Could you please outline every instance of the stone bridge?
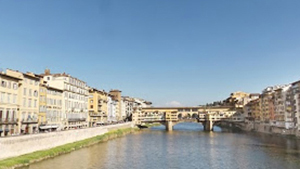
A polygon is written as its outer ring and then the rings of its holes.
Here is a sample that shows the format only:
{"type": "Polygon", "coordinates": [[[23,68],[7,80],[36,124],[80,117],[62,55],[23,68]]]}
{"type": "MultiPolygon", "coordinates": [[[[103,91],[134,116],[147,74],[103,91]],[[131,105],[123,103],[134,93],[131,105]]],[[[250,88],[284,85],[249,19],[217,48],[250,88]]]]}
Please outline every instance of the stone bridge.
{"type": "Polygon", "coordinates": [[[210,108],[204,107],[178,107],[176,108],[172,107],[166,108],[168,107],[151,107],[149,108],[138,108],[134,110],[133,116],[133,120],[136,125],[141,125],[147,123],[153,123],[157,122],[162,124],[166,126],[166,130],[170,131],[173,130],[173,126],[179,123],[188,122],[202,123],[205,131],[212,131],[215,124],[219,124],[219,122],[243,122],[244,120],[241,113],[237,110],[230,107],[208,107],[210,108]]]}

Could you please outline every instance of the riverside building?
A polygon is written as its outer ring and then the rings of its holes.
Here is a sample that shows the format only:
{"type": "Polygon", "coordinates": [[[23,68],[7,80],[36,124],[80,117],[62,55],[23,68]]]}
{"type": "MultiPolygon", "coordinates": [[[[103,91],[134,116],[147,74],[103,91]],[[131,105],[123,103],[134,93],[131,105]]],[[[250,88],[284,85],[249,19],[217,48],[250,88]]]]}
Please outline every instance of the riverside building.
{"type": "Polygon", "coordinates": [[[117,103],[116,101],[112,99],[111,95],[108,95],[107,104],[107,111],[108,113],[107,118],[107,122],[109,123],[116,122],[117,120],[116,115],[117,103]]]}
{"type": "Polygon", "coordinates": [[[115,112],[116,118],[115,116],[115,121],[119,121],[123,120],[122,113],[122,107],[121,103],[122,105],[121,93],[122,91],[115,89],[111,90],[110,90],[109,94],[111,95],[112,101],[112,102],[115,106],[115,112]]]}
{"type": "Polygon", "coordinates": [[[32,73],[23,73],[15,70],[7,69],[6,72],[7,75],[15,77],[20,79],[19,93],[18,97],[20,109],[19,110],[19,124],[18,124],[20,132],[17,133],[24,134],[29,134],[38,132],[38,126],[39,104],[39,90],[40,78],[36,76],[32,73]]]}
{"type": "Polygon", "coordinates": [[[290,99],[289,93],[291,88],[291,85],[288,85],[284,86],[275,90],[274,95],[275,116],[275,118],[276,127],[287,129],[295,128],[294,127],[294,122],[292,110],[290,102],[291,102],[290,99]]]}
{"type": "Polygon", "coordinates": [[[47,86],[46,91],[47,91],[46,104],[46,121],[45,125],[41,126],[40,127],[41,130],[55,131],[56,130],[63,130],[66,123],[64,123],[64,116],[62,110],[62,102],[63,90],[58,89],[53,87],[47,86]]]}
{"type": "Polygon", "coordinates": [[[61,123],[63,129],[72,129],[83,128],[88,127],[88,121],[87,123],[88,113],[88,88],[86,82],[83,81],[64,73],[52,74],[51,75],[50,70],[45,70],[45,74],[41,75],[48,86],[57,89],[62,90],[62,104],[61,123]]]}
{"type": "Polygon", "coordinates": [[[97,88],[90,88],[89,91],[88,108],[89,106],[89,117],[88,115],[89,126],[98,126],[107,123],[107,118],[108,114],[107,113],[108,93],[104,92],[106,91],[95,89],[97,88]]]}
{"type": "Polygon", "coordinates": [[[123,118],[125,121],[129,121],[132,120],[132,114],[134,109],[135,101],[134,99],[127,96],[122,96],[122,112],[121,114],[123,118]]]}
{"type": "Polygon", "coordinates": [[[23,79],[10,76],[2,72],[0,74],[0,127],[0,137],[7,136],[19,133],[19,126],[18,122],[19,112],[20,107],[18,102],[19,96],[19,89],[20,81],[23,79]]]}
{"type": "Polygon", "coordinates": [[[298,131],[300,130],[300,80],[293,83],[292,84],[291,90],[290,94],[291,100],[289,100],[289,101],[291,108],[292,116],[295,127],[299,130],[298,131]]]}

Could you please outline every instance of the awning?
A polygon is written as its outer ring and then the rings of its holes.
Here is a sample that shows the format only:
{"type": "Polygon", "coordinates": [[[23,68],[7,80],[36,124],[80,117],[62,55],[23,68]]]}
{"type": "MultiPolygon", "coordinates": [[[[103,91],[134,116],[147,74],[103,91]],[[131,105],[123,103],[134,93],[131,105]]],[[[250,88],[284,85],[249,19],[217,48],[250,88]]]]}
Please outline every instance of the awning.
{"type": "Polygon", "coordinates": [[[49,125],[45,126],[41,126],[38,128],[42,129],[46,129],[57,128],[59,127],[56,125],[49,125]]]}
{"type": "Polygon", "coordinates": [[[79,127],[79,125],[75,125],[77,124],[73,125],[68,125],[68,127],[79,127]]]}

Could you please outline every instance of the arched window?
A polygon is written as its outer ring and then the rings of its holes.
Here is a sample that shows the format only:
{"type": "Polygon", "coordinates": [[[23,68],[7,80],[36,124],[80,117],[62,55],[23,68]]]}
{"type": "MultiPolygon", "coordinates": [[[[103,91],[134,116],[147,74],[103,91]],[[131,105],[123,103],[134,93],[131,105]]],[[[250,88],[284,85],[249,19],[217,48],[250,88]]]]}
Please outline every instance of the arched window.
{"type": "Polygon", "coordinates": [[[34,96],[37,97],[38,97],[38,91],[36,89],[34,92],[34,96]]]}

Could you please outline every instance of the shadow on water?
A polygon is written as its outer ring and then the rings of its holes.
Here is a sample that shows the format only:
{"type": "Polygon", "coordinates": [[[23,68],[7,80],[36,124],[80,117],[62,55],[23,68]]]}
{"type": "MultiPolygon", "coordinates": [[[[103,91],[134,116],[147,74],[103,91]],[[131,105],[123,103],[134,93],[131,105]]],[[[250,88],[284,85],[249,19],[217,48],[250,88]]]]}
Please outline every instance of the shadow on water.
{"type": "MultiPolygon", "coordinates": [[[[173,126],[173,130],[176,131],[203,131],[204,133],[204,129],[203,125],[202,125],[198,123],[180,123],[173,126]]],[[[234,132],[236,131],[231,131],[227,129],[225,130],[224,131],[221,127],[215,126],[214,125],[213,132],[234,132]]],[[[161,126],[156,126],[149,128],[152,130],[165,131],[166,129],[167,128],[163,125],[159,125],[161,126]]]]}

